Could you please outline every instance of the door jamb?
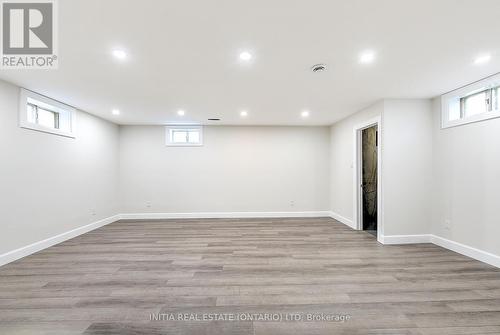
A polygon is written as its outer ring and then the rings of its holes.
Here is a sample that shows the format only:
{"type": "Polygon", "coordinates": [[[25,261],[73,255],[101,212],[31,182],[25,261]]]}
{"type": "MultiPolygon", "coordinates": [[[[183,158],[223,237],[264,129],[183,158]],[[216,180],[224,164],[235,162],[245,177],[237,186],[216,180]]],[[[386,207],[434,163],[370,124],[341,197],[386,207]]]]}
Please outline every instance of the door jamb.
{"type": "Polygon", "coordinates": [[[362,194],[361,190],[362,176],[362,147],[362,130],[369,128],[375,125],[377,126],[378,134],[377,139],[378,143],[377,154],[377,240],[382,244],[384,228],[382,205],[383,198],[382,195],[382,125],[381,115],[354,126],[353,130],[354,142],[353,177],[353,202],[354,206],[353,221],[353,225],[356,230],[362,230],[362,194]]]}

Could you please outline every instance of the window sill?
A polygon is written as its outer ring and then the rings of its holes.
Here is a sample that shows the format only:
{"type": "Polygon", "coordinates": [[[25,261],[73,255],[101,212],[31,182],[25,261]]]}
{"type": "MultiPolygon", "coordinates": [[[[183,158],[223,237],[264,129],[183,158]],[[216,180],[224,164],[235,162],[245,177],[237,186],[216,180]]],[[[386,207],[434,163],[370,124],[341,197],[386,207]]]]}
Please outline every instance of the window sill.
{"type": "Polygon", "coordinates": [[[21,122],[20,126],[21,128],[40,132],[56,135],[69,138],[76,138],[75,134],[48,128],[29,123],[23,122],[21,122]]]}
{"type": "Polygon", "coordinates": [[[500,110],[495,111],[487,112],[479,114],[463,119],[451,121],[443,121],[441,129],[445,129],[465,125],[470,123],[474,123],[483,121],[500,117],[500,110]]]}
{"type": "Polygon", "coordinates": [[[182,143],[180,144],[167,143],[166,146],[171,147],[198,147],[203,146],[203,143],[191,144],[182,143]]]}

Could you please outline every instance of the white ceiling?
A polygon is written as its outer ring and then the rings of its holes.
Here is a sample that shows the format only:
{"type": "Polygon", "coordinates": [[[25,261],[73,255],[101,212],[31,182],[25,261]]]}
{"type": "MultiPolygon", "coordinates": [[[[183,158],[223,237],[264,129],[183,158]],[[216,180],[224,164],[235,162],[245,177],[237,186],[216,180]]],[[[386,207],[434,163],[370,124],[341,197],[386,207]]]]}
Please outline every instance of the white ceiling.
{"type": "Polygon", "coordinates": [[[325,125],[330,124],[382,98],[426,98],[435,96],[500,71],[500,0],[264,0],[185,0],[179,1],[59,0],[59,70],[0,70],[1,78],[120,124],[165,124],[171,122],[196,122],[207,124],[208,117],[221,117],[221,124],[248,125],[325,125]],[[358,64],[359,54],[368,48],[376,51],[376,60],[372,65],[358,64]],[[474,58],[483,53],[491,53],[491,62],[480,66],[474,64],[474,58]],[[128,54],[126,61],[119,61],[110,54],[114,48],[123,48],[128,54]],[[309,68],[315,63],[327,63],[328,72],[313,74],[309,68]],[[242,64],[237,55],[244,50],[250,51],[254,57],[250,63],[242,64]],[[310,110],[310,117],[306,119],[299,117],[303,109],[310,110]],[[238,115],[241,109],[248,110],[249,116],[243,119],[238,115]],[[110,111],[114,108],[120,109],[121,115],[113,116],[110,111]],[[184,118],[176,115],[178,108],[186,111],[184,118]]]}

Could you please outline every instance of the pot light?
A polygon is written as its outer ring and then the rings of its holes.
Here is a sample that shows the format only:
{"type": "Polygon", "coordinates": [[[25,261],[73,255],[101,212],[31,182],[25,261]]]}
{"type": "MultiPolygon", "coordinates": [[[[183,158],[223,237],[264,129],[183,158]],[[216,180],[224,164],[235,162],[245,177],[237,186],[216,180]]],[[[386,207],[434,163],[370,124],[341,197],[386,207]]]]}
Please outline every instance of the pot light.
{"type": "Polygon", "coordinates": [[[375,59],[375,52],[370,50],[367,50],[360,54],[359,58],[359,62],[362,64],[368,64],[372,63],[375,59]]]}
{"type": "Polygon", "coordinates": [[[247,117],[248,116],[248,112],[246,111],[241,111],[240,114],[241,117],[247,117]]]}
{"type": "Polygon", "coordinates": [[[123,60],[127,58],[127,54],[124,50],[120,49],[116,49],[112,51],[113,56],[118,59],[123,60]]]}
{"type": "Polygon", "coordinates": [[[250,61],[252,58],[252,54],[246,51],[240,53],[239,58],[243,61],[250,61]]]}
{"type": "Polygon", "coordinates": [[[301,112],[301,116],[304,118],[306,118],[310,116],[310,112],[306,110],[301,112]]]}
{"type": "Polygon", "coordinates": [[[112,111],[112,115],[120,115],[120,110],[116,109],[113,109],[112,111]]]}
{"type": "Polygon", "coordinates": [[[178,110],[177,113],[179,116],[184,116],[185,115],[185,111],[183,110],[178,110]]]}
{"type": "Polygon", "coordinates": [[[474,60],[474,64],[478,65],[488,63],[491,59],[491,55],[489,54],[484,54],[479,56],[474,60]]]}

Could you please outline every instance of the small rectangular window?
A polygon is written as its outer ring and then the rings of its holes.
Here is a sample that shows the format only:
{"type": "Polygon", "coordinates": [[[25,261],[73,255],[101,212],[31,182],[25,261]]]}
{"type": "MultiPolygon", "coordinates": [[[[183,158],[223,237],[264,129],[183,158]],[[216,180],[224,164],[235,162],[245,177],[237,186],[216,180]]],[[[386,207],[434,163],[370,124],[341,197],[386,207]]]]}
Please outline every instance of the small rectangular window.
{"type": "Polygon", "coordinates": [[[167,126],[166,129],[166,146],[199,146],[203,145],[202,126],[167,126]]]}
{"type": "Polygon", "coordinates": [[[75,111],[73,108],[51,99],[21,88],[20,101],[20,126],[24,128],[70,137],[74,137],[75,119],[75,111]]]}
{"type": "Polygon", "coordinates": [[[188,134],[188,142],[192,144],[195,144],[200,143],[200,134],[199,130],[195,130],[197,131],[190,131],[188,134]]]}
{"type": "Polygon", "coordinates": [[[489,108],[490,104],[489,104],[487,99],[488,91],[483,91],[481,92],[472,94],[461,98],[462,105],[461,110],[461,118],[468,117],[479,114],[484,113],[490,110],[489,108]]]}
{"type": "Polygon", "coordinates": [[[31,123],[39,125],[45,127],[53,129],[60,129],[59,122],[59,113],[54,111],[45,109],[31,103],[27,103],[28,114],[29,112],[28,118],[31,123]]]}
{"type": "Polygon", "coordinates": [[[171,131],[172,133],[171,135],[172,139],[172,143],[182,144],[188,142],[188,135],[189,135],[188,131],[173,130],[171,131]]]}
{"type": "Polygon", "coordinates": [[[444,128],[500,117],[500,104],[499,100],[500,84],[500,74],[499,74],[478,82],[452,92],[442,96],[442,127],[444,128]]]}

